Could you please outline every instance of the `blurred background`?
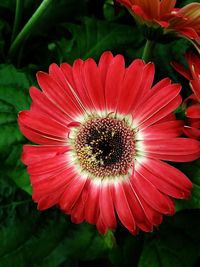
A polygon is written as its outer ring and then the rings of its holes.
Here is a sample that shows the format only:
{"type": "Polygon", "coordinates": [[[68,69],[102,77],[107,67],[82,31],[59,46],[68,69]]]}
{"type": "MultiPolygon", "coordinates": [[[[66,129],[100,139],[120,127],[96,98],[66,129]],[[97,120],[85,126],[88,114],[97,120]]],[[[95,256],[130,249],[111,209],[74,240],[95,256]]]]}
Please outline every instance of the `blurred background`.
{"type": "MultiPolygon", "coordinates": [[[[17,115],[20,110],[29,109],[30,101],[28,90],[31,85],[37,86],[35,75],[38,70],[48,71],[48,66],[54,62],[58,64],[65,62],[72,64],[76,58],[85,59],[92,56],[96,61],[104,50],[110,50],[115,54],[120,53],[125,55],[127,65],[134,59],[142,56],[145,40],[140,30],[126,9],[118,6],[114,8],[113,1],[109,0],[10,0],[0,0],[0,7],[0,267],[125,267],[199,267],[200,245],[200,162],[176,164],[194,183],[193,196],[189,201],[176,201],[177,212],[175,216],[165,218],[163,224],[152,233],[141,233],[137,236],[133,236],[119,224],[115,232],[110,231],[102,237],[94,227],[85,223],[78,225],[72,224],[69,217],[54,208],[41,212],[37,211],[37,205],[31,200],[31,188],[26,170],[20,159],[23,145],[28,142],[19,131],[17,123],[17,115]],[[20,33],[43,1],[46,3],[44,9],[27,31],[20,38],[20,33]]],[[[191,92],[187,81],[172,69],[170,62],[175,61],[185,64],[183,54],[191,47],[190,43],[182,39],[177,39],[172,42],[157,44],[152,56],[156,69],[156,76],[155,81],[168,76],[175,82],[180,82],[183,86],[182,94],[186,98],[191,92]]],[[[177,7],[190,3],[190,0],[177,1],[177,7]]],[[[178,117],[183,118],[183,113],[181,109],[176,111],[178,117]]]]}

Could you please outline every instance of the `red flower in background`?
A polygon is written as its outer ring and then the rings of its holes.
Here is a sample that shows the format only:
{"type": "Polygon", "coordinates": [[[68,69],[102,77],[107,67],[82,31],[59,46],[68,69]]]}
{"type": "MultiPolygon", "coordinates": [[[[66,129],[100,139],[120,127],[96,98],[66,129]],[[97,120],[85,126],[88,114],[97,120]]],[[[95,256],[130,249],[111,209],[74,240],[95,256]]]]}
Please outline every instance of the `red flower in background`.
{"type": "Polygon", "coordinates": [[[149,231],[161,223],[163,215],[174,215],[174,207],[173,198],[187,199],[191,193],[192,184],[184,174],[174,167],[163,161],[170,161],[183,162],[195,160],[200,154],[199,142],[193,139],[179,137],[182,132],[183,122],[175,119],[172,112],[181,104],[181,98],[179,94],[181,88],[179,84],[172,84],[168,78],[162,80],[152,87],[154,75],[154,67],[152,63],[146,64],[141,60],[136,60],[126,69],[124,59],[120,54],[115,57],[109,52],[105,52],[101,57],[98,66],[92,58],[85,61],[79,59],[75,61],[72,67],[65,62],[59,67],[55,64],[50,65],[49,74],[39,71],[37,78],[42,91],[32,87],[29,91],[33,101],[30,110],[20,112],[18,121],[21,130],[26,137],[39,145],[25,145],[22,158],[23,162],[27,165],[33,190],[33,200],[38,203],[38,209],[42,210],[56,205],[67,214],[71,214],[72,222],[79,223],[85,221],[96,225],[100,233],[105,233],[108,228],[112,229],[116,228],[118,218],[121,222],[131,233],[136,234],[138,230],[149,231]]]}
{"type": "Polygon", "coordinates": [[[161,27],[163,28],[163,34],[172,33],[182,36],[190,40],[192,40],[197,49],[199,49],[200,43],[200,3],[192,3],[187,5],[182,8],[175,8],[176,0],[150,0],[152,1],[146,0],[115,0],[118,2],[126,6],[134,16],[139,23],[144,24],[150,27],[156,28],[161,27]]]}
{"type": "Polygon", "coordinates": [[[186,114],[188,121],[189,125],[184,127],[184,133],[188,136],[194,138],[200,139],[200,58],[194,54],[190,52],[185,56],[189,66],[189,69],[185,69],[184,67],[177,63],[173,63],[174,68],[180,73],[187,79],[190,81],[190,86],[193,92],[184,102],[184,105],[189,105],[186,110],[186,114]]]}

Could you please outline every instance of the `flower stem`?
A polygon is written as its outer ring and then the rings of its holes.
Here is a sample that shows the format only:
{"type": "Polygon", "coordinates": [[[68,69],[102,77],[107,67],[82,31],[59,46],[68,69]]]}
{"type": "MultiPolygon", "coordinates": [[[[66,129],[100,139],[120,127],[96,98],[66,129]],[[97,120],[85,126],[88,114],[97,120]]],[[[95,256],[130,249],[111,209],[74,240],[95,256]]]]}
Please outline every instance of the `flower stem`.
{"type": "Polygon", "coordinates": [[[22,9],[22,2],[23,4],[22,0],[16,0],[15,18],[14,21],[13,29],[11,39],[11,41],[13,41],[17,34],[20,24],[22,9]]]}
{"type": "Polygon", "coordinates": [[[12,43],[8,53],[8,57],[11,59],[13,58],[16,53],[17,50],[28,37],[35,26],[46,9],[49,4],[50,4],[52,0],[43,0],[42,2],[35,12],[22,29],[16,37],[12,43]]]}
{"type": "Polygon", "coordinates": [[[155,45],[155,42],[147,39],[143,52],[142,59],[146,62],[150,61],[150,60],[152,56],[153,49],[155,45]]]}

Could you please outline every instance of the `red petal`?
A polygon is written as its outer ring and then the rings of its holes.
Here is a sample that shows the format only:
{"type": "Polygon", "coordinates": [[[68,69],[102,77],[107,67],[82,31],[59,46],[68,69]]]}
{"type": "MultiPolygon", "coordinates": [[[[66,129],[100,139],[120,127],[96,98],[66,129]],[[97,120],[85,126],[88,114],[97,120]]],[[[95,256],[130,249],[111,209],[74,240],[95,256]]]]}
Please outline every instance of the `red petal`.
{"type": "Polygon", "coordinates": [[[53,146],[49,145],[39,146],[28,145],[24,145],[23,150],[22,159],[23,163],[27,165],[29,164],[33,164],[37,162],[41,162],[43,160],[47,159],[52,158],[58,155],[63,154],[68,151],[69,151],[69,147],[64,145],[62,146],[53,146]]]}
{"type": "Polygon", "coordinates": [[[103,87],[104,89],[106,85],[107,74],[109,69],[109,68],[113,61],[113,56],[111,52],[109,51],[107,51],[103,53],[100,58],[98,66],[100,72],[101,80],[103,87]]]}
{"type": "Polygon", "coordinates": [[[145,201],[154,209],[163,214],[170,215],[174,214],[175,211],[173,201],[168,197],[156,189],[156,187],[147,179],[149,178],[142,175],[147,173],[145,172],[146,173],[139,172],[139,168],[138,167],[134,174],[134,177],[130,178],[132,182],[138,190],[145,201]]]}
{"type": "Polygon", "coordinates": [[[131,5],[131,10],[138,16],[145,20],[150,20],[149,15],[150,14],[146,14],[143,9],[139,6],[137,5],[133,5],[132,7],[131,5]]]}
{"type": "Polygon", "coordinates": [[[176,0],[164,0],[160,1],[160,13],[163,14],[171,12],[174,7],[176,3],[176,0]]]}
{"type": "Polygon", "coordinates": [[[143,152],[148,155],[148,157],[156,158],[164,160],[180,162],[191,161],[197,159],[200,155],[200,145],[198,141],[192,139],[182,138],[173,138],[175,139],[161,140],[153,140],[139,141],[137,142],[137,146],[138,150],[143,152]]]}
{"type": "MultiPolygon", "coordinates": [[[[171,80],[169,78],[165,78],[163,79],[154,85],[151,89],[146,92],[145,93],[142,98],[141,101],[141,102],[145,102],[146,100],[151,98],[156,92],[157,94],[157,91],[162,90],[164,90],[162,89],[170,85],[171,84],[171,80]]],[[[145,75],[144,77],[144,83],[146,80],[145,75]]]]}
{"type": "Polygon", "coordinates": [[[85,210],[85,218],[88,222],[92,224],[96,224],[99,216],[99,201],[100,189],[100,185],[96,184],[92,182],[90,184],[90,188],[87,190],[89,190],[88,197],[86,201],[86,206],[87,208],[85,210]]]}
{"type": "Polygon", "coordinates": [[[33,194],[32,196],[34,201],[38,202],[38,208],[43,210],[48,208],[54,205],[58,204],[62,194],[63,194],[67,185],[74,179],[75,175],[74,171],[70,171],[72,170],[66,168],[66,169],[61,170],[59,173],[55,174],[54,173],[50,174],[51,176],[43,178],[42,179],[40,174],[34,177],[32,175],[30,178],[32,183],[33,189],[33,194]]]}
{"type": "Polygon", "coordinates": [[[96,110],[105,110],[105,94],[104,89],[101,82],[100,73],[98,68],[94,60],[92,59],[88,59],[84,62],[83,69],[83,73],[84,77],[85,87],[91,100],[96,110]]]}
{"type": "MultiPolygon", "coordinates": [[[[171,102],[176,98],[179,93],[181,89],[181,86],[178,84],[172,84],[163,89],[158,91],[149,99],[141,105],[140,105],[139,109],[137,109],[133,115],[134,121],[136,121],[136,125],[141,124],[148,120],[154,115],[158,113],[171,102]]],[[[171,109],[170,112],[172,111],[171,109]]]]}
{"type": "MultiPolygon", "coordinates": [[[[56,205],[59,201],[60,197],[63,192],[63,189],[60,189],[60,190],[53,194],[44,196],[41,196],[38,201],[34,200],[37,202],[38,202],[38,207],[37,205],[38,210],[44,210],[56,205]]],[[[33,197],[33,201],[35,198],[36,197],[33,197]]]]}
{"type": "Polygon", "coordinates": [[[99,232],[100,233],[103,235],[107,232],[107,228],[103,221],[103,220],[100,215],[99,217],[96,225],[99,232]]]}
{"type": "Polygon", "coordinates": [[[33,101],[33,102],[31,105],[31,111],[35,112],[36,113],[43,113],[46,115],[47,115],[53,119],[54,119],[61,123],[65,122],[65,123],[69,121],[70,117],[63,112],[54,104],[46,97],[46,95],[36,88],[35,87],[31,87],[30,90],[30,95],[33,101]]]}
{"type": "Polygon", "coordinates": [[[58,170],[60,168],[64,168],[69,165],[70,160],[68,155],[66,154],[63,154],[59,155],[54,156],[56,157],[46,159],[42,161],[33,163],[29,165],[27,169],[29,174],[34,175],[39,175],[43,173],[51,173],[53,176],[53,172],[58,170]]]}
{"type": "Polygon", "coordinates": [[[187,108],[186,112],[186,116],[190,118],[199,119],[200,119],[200,105],[192,105],[194,106],[189,106],[191,107],[187,108]]]}
{"type": "Polygon", "coordinates": [[[198,139],[200,138],[200,129],[195,128],[193,127],[185,126],[183,129],[184,134],[189,137],[191,138],[198,139]]]}
{"type": "Polygon", "coordinates": [[[167,21],[162,20],[158,20],[154,19],[153,21],[157,23],[162,27],[164,28],[168,28],[170,25],[171,24],[167,21]]]}
{"type": "Polygon", "coordinates": [[[101,187],[100,197],[99,201],[100,205],[100,211],[101,217],[104,223],[108,228],[112,229],[116,228],[116,220],[114,208],[112,195],[111,192],[111,185],[103,183],[101,187]]]}
{"type": "Polygon", "coordinates": [[[84,187],[87,180],[87,179],[84,178],[77,175],[67,186],[67,187],[64,192],[59,201],[60,208],[65,212],[68,213],[70,213],[71,208],[72,209],[79,197],[82,193],[84,187]]]}
{"type": "Polygon", "coordinates": [[[149,63],[144,65],[143,72],[141,69],[141,74],[142,74],[140,87],[137,95],[136,102],[133,101],[132,109],[133,111],[138,109],[138,105],[139,106],[145,101],[145,97],[151,92],[153,92],[151,88],[153,83],[155,71],[155,68],[153,63],[149,62],[149,63]]]}
{"type": "MultiPolygon", "coordinates": [[[[157,225],[161,224],[163,216],[162,215],[162,214],[157,211],[150,206],[142,197],[140,193],[134,185],[134,183],[132,183],[132,187],[134,188],[134,190],[136,193],[140,201],[141,205],[142,206],[146,216],[151,224],[153,225],[157,225]]],[[[130,181],[132,182],[132,180],[130,181]]]]}
{"type": "Polygon", "coordinates": [[[182,100],[179,94],[178,96],[174,98],[171,102],[158,111],[157,113],[150,115],[150,117],[140,125],[140,129],[146,128],[146,127],[151,125],[159,121],[169,115],[171,116],[172,111],[176,109],[181,103],[182,100]]]}
{"type": "Polygon", "coordinates": [[[160,190],[166,194],[176,198],[185,198],[189,197],[191,193],[192,185],[191,181],[180,171],[172,166],[164,162],[158,160],[150,159],[149,158],[143,162],[139,157],[137,160],[139,163],[138,172],[142,172],[144,174],[146,173],[145,177],[149,180],[160,190]]]}
{"type": "Polygon", "coordinates": [[[119,55],[117,55],[113,60],[109,67],[106,78],[105,89],[106,106],[108,111],[112,111],[115,112],[116,110],[119,97],[121,89],[122,83],[124,77],[125,69],[125,65],[123,56],[119,55]]]}
{"type": "Polygon", "coordinates": [[[85,218],[85,208],[88,208],[86,207],[85,206],[88,195],[88,191],[90,182],[90,179],[87,179],[86,183],[82,192],[82,193],[74,206],[71,211],[71,218],[72,222],[78,224],[83,222],[85,218]]]}
{"type": "Polygon", "coordinates": [[[72,121],[73,120],[79,115],[83,113],[82,106],[77,102],[77,98],[75,95],[75,91],[74,89],[69,87],[69,83],[65,86],[69,89],[66,90],[66,88],[62,88],[52,77],[47,74],[43,72],[38,72],[37,75],[38,82],[40,86],[45,94],[51,101],[53,103],[63,112],[67,115],[71,117],[72,121]]]}
{"type": "Polygon", "coordinates": [[[127,7],[131,8],[132,4],[131,0],[115,0],[118,2],[126,6],[127,7]]]}
{"type": "Polygon", "coordinates": [[[172,62],[172,65],[177,72],[178,72],[187,79],[190,80],[191,80],[192,77],[190,72],[189,69],[187,69],[180,64],[175,62],[172,62]]]}
{"type": "Polygon", "coordinates": [[[113,193],[115,208],[119,218],[122,223],[131,233],[135,233],[137,231],[136,224],[129,206],[126,196],[124,191],[123,184],[119,183],[118,184],[114,184],[114,191],[113,193]]]}
{"type": "Polygon", "coordinates": [[[30,111],[28,111],[24,110],[26,111],[21,111],[19,114],[18,120],[19,124],[33,130],[34,131],[44,136],[51,137],[60,140],[64,142],[66,141],[69,130],[65,124],[62,124],[58,122],[50,117],[43,115],[45,114],[40,114],[36,112],[30,111]]]}
{"type": "MultiPolygon", "coordinates": [[[[80,99],[86,109],[94,110],[95,109],[93,104],[88,93],[88,91],[86,87],[85,88],[83,72],[84,61],[80,60],[82,59],[78,59],[74,61],[72,70],[74,85],[75,90],[76,88],[76,92],[80,99]]],[[[64,63],[64,64],[61,65],[62,70],[67,78],[68,76],[68,65],[64,63]]]]}
{"type": "Polygon", "coordinates": [[[153,230],[153,225],[150,224],[146,216],[143,208],[141,204],[140,200],[132,186],[130,182],[124,182],[124,189],[127,199],[130,208],[133,216],[138,227],[143,230],[143,231],[148,232],[153,230]]]}
{"type": "Polygon", "coordinates": [[[161,123],[169,121],[175,121],[176,119],[176,117],[174,113],[171,113],[169,114],[158,121],[155,123],[161,123]]]}
{"type": "Polygon", "coordinates": [[[131,107],[136,107],[134,106],[138,103],[138,99],[141,93],[140,87],[142,80],[143,71],[145,66],[142,60],[139,59],[134,61],[133,62],[126,70],[123,82],[121,86],[121,91],[117,106],[117,109],[120,113],[125,114],[129,113],[131,107]]]}
{"type": "Polygon", "coordinates": [[[181,28],[177,27],[176,29],[180,34],[189,38],[190,39],[194,39],[198,38],[198,35],[194,28],[190,27],[185,27],[181,28]]]}
{"type": "Polygon", "coordinates": [[[183,130],[182,129],[184,124],[183,121],[178,121],[167,121],[162,123],[156,124],[152,126],[146,128],[136,133],[135,139],[138,140],[155,140],[171,138],[176,137],[181,135],[183,130]]]}

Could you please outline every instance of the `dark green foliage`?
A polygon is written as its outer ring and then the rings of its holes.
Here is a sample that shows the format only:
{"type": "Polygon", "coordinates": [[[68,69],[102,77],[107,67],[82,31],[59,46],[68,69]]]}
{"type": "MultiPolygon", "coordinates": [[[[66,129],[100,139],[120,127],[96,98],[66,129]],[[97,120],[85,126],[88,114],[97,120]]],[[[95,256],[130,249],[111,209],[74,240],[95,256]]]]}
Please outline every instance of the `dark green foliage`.
{"type": "Polygon", "coordinates": [[[56,44],[60,52],[61,57],[61,61],[65,60],[66,61],[72,63],[75,58],[79,58],[86,59],[92,57],[98,59],[103,51],[110,50],[114,53],[120,53],[122,50],[124,54],[125,47],[132,47],[136,48],[140,45],[143,38],[134,38],[138,35],[138,31],[131,26],[111,22],[103,21],[98,20],[90,18],[84,18],[80,25],[68,24],[65,26],[70,32],[72,36],[71,41],[64,38],[56,44]]]}
{"type": "MultiPolygon", "coordinates": [[[[66,61],[71,64],[77,58],[85,59],[92,57],[97,60],[103,51],[110,50],[115,54],[120,53],[124,55],[128,64],[134,59],[142,56],[145,40],[129,13],[124,9],[115,12],[112,0],[58,0],[52,0],[41,17],[14,55],[10,56],[9,51],[11,43],[38,7],[42,1],[26,0],[1,0],[0,5],[0,163],[0,267],[96,267],[100,266],[107,267],[198,267],[198,258],[200,254],[200,230],[199,226],[200,218],[200,161],[175,165],[180,169],[191,179],[194,185],[192,196],[189,200],[182,200],[176,201],[177,214],[173,217],[165,218],[163,224],[152,233],[141,233],[137,236],[131,236],[120,224],[115,232],[108,232],[104,237],[98,233],[95,227],[84,223],[80,225],[72,224],[69,217],[63,214],[55,208],[40,213],[31,198],[32,190],[26,170],[20,159],[23,145],[28,142],[19,131],[17,123],[18,112],[25,109],[29,109],[31,101],[28,92],[31,85],[37,85],[35,77],[36,71],[41,70],[46,71],[52,62],[60,63],[66,61]],[[21,2],[20,16],[16,34],[13,35],[13,29],[16,5],[17,2],[21,2]]],[[[183,55],[192,45],[188,42],[180,39],[167,44],[157,44],[154,49],[152,58],[156,66],[156,80],[169,76],[174,82],[181,82],[183,86],[183,98],[192,93],[187,81],[174,71],[170,64],[171,61],[176,61],[186,64],[183,55]]],[[[184,119],[184,113],[180,107],[176,112],[179,118],[184,119]]],[[[189,0],[177,1],[180,6],[193,2],[189,0]]]]}
{"type": "Polygon", "coordinates": [[[197,261],[200,254],[199,240],[200,236],[199,224],[200,214],[199,210],[197,211],[186,211],[177,213],[173,218],[165,218],[165,224],[161,225],[160,230],[159,228],[152,237],[145,239],[145,244],[144,249],[141,254],[139,263],[139,267],[179,267],[189,267],[194,266],[197,261]]]}
{"type": "Polygon", "coordinates": [[[200,207],[200,160],[198,160],[192,163],[183,164],[178,167],[189,177],[193,183],[192,197],[188,200],[178,201],[176,201],[176,204],[177,210],[188,209],[199,209],[200,207]]]}

